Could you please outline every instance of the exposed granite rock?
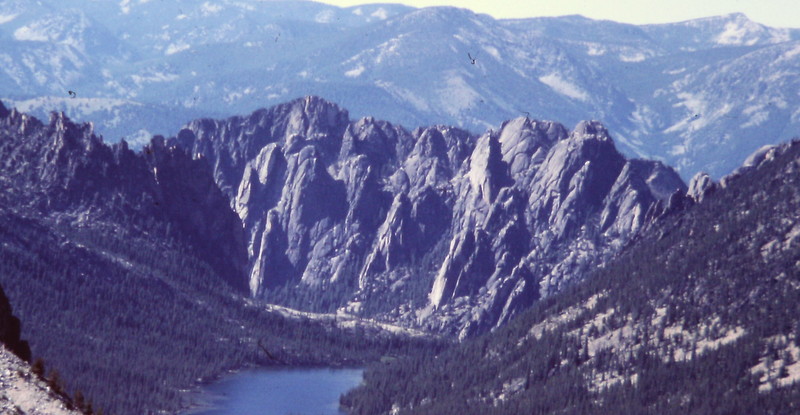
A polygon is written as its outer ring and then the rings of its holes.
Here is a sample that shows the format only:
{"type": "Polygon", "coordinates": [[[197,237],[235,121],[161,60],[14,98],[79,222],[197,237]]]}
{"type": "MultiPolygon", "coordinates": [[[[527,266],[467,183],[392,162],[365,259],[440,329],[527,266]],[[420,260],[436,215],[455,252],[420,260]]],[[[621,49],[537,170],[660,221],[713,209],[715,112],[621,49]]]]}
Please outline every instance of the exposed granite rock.
{"type": "Polygon", "coordinates": [[[453,127],[435,126],[410,131],[370,117],[351,122],[346,111],[317,97],[309,97],[244,116],[218,121],[202,120],[189,123],[175,141],[196,157],[206,159],[214,170],[214,176],[244,223],[251,263],[250,284],[252,295],[268,299],[275,289],[286,286],[298,292],[336,293],[336,306],[355,313],[385,318],[411,325],[464,335],[489,329],[505,321],[540,298],[558,291],[618,251],[648,221],[648,213],[656,204],[678,204],[673,193],[685,194],[686,186],[672,169],[656,161],[626,160],[616,149],[608,132],[598,121],[582,122],[571,132],[556,123],[519,118],[505,122],[498,130],[477,136],[453,127]]]}

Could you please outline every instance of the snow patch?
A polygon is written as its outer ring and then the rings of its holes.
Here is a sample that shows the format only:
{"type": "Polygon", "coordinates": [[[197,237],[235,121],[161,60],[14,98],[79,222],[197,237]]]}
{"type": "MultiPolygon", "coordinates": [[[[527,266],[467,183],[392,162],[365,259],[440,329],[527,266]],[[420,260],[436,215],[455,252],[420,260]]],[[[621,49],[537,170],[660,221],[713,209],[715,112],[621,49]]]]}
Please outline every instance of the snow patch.
{"type": "MultiPolygon", "coordinates": [[[[599,351],[605,350],[614,347],[620,347],[623,343],[627,343],[632,337],[633,331],[630,325],[626,325],[618,329],[606,332],[604,335],[594,338],[589,339],[588,344],[588,355],[592,357],[596,356],[599,351]]],[[[608,319],[615,313],[615,309],[611,308],[604,312],[596,314],[593,319],[586,323],[583,327],[586,332],[592,327],[606,327],[608,319]]]]}
{"type": "Polygon", "coordinates": [[[564,79],[559,75],[555,73],[552,73],[548,75],[540,77],[538,80],[548,86],[556,92],[570,98],[585,102],[589,100],[588,94],[576,85],[564,79]]]}
{"type": "Polygon", "coordinates": [[[585,308],[575,305],[563,310],[560,314],[548,316],[546,319],[532,326],[527,335],[521,340],[519,346],[525,340],[531,337],[540,340],[545,332],[552,331],[559,328],[561,326],[571,323],[585,313],[585,308]]]}
{"type": "Polygon", "coordinates": [[[495,48],[491,46],[484,46],[483,48],[487,53],[493,57],[498,60],[502,60],[502,58],[498,50],[498,49],[495,48]]]}
{"type": "Polygon", "coordinates": [[[783,54],[785,55],[781,58],[785,59],[789,59],[794,57],[798,55],[800,55],[800,45],[799,45],[783,54]]]}
{"type": "Polygon", "coordinates": [[[330,23],[334,20],[335,16],[335,14],[333,10],[325,10],[320,12],[314,17],[315,22],[320,23],[330,23]]]}
{"type": "Polygon", "coordinates": [[[723,45],[753,45],[758,42],[758,37],[756,37],[746,40],[747,36],[756,32],[759,28],[757,24],[749,21],[743,24],[732,22],[727,23],[723,32],[715,38],[716,43],[723,45]]]}
{"type": "Polygon", "coordinates": [[[254,87],[247,87],[243,89],[235,91],[228,91],[226,87],[226,91],[228,94],[223,97],[224,101],[229,104],[241,99],[242,98],[247,95],[249,95],[256,91],[254,87]]]}
{"type": "Polygon", "coordinates": [[[620,61],[627,62],[631,63],[636,62],[641,62],[645,60],[646,60],[647,56],[643,53],[639,52],[631,54],[621,54],[619,57],[620,61]]]}
{"type": "Polygon", "coordinates": [[[730,329],[723,333],[722,337],[713,340],[707,339],[702,339],[697,342],[697,352],[701,355],[708,351],[712,351],[717,349],[721,346],[733,343],[747,333],[742,327],[736,327],[730,329]]]}
{"type": "Polygon", "coordinates": [[[346,77],[353,78],[359,77],[365,70],[365,68],[362,64],[358,66],[345,72],[344,74],[346,77]]]}
{"type": "Polygon", "coordinates": [[[616,371],[605,372],[599,371],[593,374],[595,375],[590,380],[590,390],[594,392],[599,392],[616,385],[620,384],[626,380],[629,380],[634,385],[638,384],[639,374],[637,373],[630,375],[616,371]]]}
{"type": "Polygon", "coordinates": [[[119,116],[119,112],[124,110],[123,108],[127,106],[140,106],[143,104],[136,102],[127,100],[110,98],[85,98],[81,97],[75,98],[46,96],[31,99],[18,101],[2,99],[9,103],[20,111],[29,113],[54,110],[63,111],[73,118],[83,118],[97,112],[108,112],[113,113],[119,116]]]}
{"type": "Polygon", "coordinates": [[[766,356],[761,358],[758,364],[750,369],[751,374],[760,375],[760,380],[759,391],[766,392],[775,388],[790,386],[800,381],[800,347],[796,344],[797,339],[792,342],[787,341],[786,336],[777,336],[769,341],[780,348],[776,355],[780,358],[775,359],[770,356],[766,356]]]}
{"type": "Polygon", "coordinates": [[[607,291],[604,291],[593,295],[588,299],[586,301],[584,305],[585,309],[589,311],[590,311],[595,308],[599,300],[603,299],[603,298],[607,297],[608,293],[607,291]]]}
{"type": "Polygon", "coordinates": [[[155,72],[145,75],[132,75],[131,78],[136,85],[140,87],[142,84],[146,83],[167,82],[176,80],[180,77],[174,74],[169,74],[162,72],[155,72]]]}
{"type": "Polygon", "coordinates": [[[666,70],[662,73],[669,75],[677,75],[683,73],[687,70],[685,67],[681,68],[672,70],[666,70]]]}
{"type": "Polygon", "coordinates": [[[383,7],[377,9],[377,10],[370,14],[370,16],[376,18],[380,20],[385,20],[389,17],[388,13],[383,7]]]}
{"type": "Polygon", "coordinates": [[[0,14],[0,24],[8,23],[9,22],[15,19],[19,14],[14,14],[6,15],[0,14]]]}
{"type": "Polygon", "coordinates": [[[590,43],[591,44],[587,44],[587,54],[590,56],[601,56],[605,54],[606,53],[606,49],[602,46],[598,44],[590,43]]]}
{"type": "Polygon", "coordinates": [[[23,26],[14,31],[14,38],[19,41],[31,41],[46,42],[50,40],[46,33],[42,31],[38,31],[28,26],[23,26]]]}
{"type": "Polygon", "coordinates": [[[168,46],[165,52],[165,55],[171,55],[188,49],[192,46],[181,41],[178,42],[174,43],[173,43],[168,46]]]}
{"type": "Polygon", "coordinates": [[[757,126],[764,123],[769,119],[769,111],[765,110],[765,105],[754,105],[746,108],[742,111],[742,115],[750,118],[744,123],[739,126],[742,128],[747,128],[757,126]]]}
{"type": "Polygon", "coordinates": [[[687,145],[683,144],[677,144],[679,145],[675,145],[669,150],[669,154],[674,156],[686,154],[687,150],[687,145]]]}
{"type": "Polygon", "coordinates": [[[400,45],[401,40],[403,39],[404,35],[403,35],[393,38],[383,43],[378,46],[379,52],[378,56],[374,59],[376,64],[381,64],[388,56],[398,55],[397,51],[400,45]]]}
{"type": "Polygon", "coordinates": [[[209,2],[205,2],[201,5],[200,9],[203,14],[203,16],[209,16],[217,13],[221,11],[223,7],[220,5],[209,2]]]}
{"type": "Polygon", "coordinates": [[[682,101],[673,105],[674,108],[684,107],[689,111],[684,119],[668,128],[663,132],[671,133],[683,130],[690,131],[696,131],[702,129],[721,117],[727,115],[733,108],[732,104],[726,103],[720,108],[713,111],[709,107],[703,95],[699,94],[685,93],[676,94],[682,101]]]}
{"type": "Polygon", "coordinates": [[[129,14],[130,10],[130,6],[131,0],[121,0],[119,4],[122,13],[125,14],[129,14]]]}

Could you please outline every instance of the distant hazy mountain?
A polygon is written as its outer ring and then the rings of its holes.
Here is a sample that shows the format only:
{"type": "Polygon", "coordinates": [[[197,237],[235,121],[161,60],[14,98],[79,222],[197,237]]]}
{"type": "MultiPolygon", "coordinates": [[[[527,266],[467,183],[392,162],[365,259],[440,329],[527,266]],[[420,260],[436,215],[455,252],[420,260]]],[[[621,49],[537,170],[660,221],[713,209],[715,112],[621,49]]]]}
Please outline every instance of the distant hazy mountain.
{"type": "Polygon", "coordinates": [[[693,186],[692,201],[687,199],[683,210],[673,212],[639,235],[617,258],[604,264],[583,283],[540,302],[504,328],[444,352],[377,366],[365,374],[366,385],[341,400],[357,414],[523,414],[764,414],[797,413],[800,409],[800,223],[800,140],[757,152],[739,172],[720,183],[693,186]]]}
{"type": "Polygon", "coordinates": [[[372,5],[341,8],[305,1],[139,1],[107,2],[87,0],[64,2],[9,0],[0,4],[0,96],[41,117],[56,108],[79,120],[93,120],[111,142],[125,136],[142,145],[151,134],[173,135],[185,121],[203,116],[226,117],[313,93],[346,105],[356,117],[370,115],[412,127],[444,123],[479,133],[505,120],[527,114],[534,118],[558,120],[572,125],[583,119],[599,119],[612,131],[623,153],[660,159],[677,167],[686,179],[702,169],[718,177],[731,171],[759,146],[796,136],[800,122],[798,69],[800,65],[800,31],[765,27],[737,14],[671,24],[639,26],[574,17],[498,20],[453,7],[416,9],[397,5],[372,5]]]}

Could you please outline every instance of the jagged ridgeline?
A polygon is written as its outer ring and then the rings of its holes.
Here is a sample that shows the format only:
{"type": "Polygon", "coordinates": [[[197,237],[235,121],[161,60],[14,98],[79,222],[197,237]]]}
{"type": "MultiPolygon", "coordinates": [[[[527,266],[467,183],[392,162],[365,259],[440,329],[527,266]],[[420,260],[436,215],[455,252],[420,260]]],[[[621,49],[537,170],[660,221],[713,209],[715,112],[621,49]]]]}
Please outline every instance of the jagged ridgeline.
{"type": "MultiPolygon", "coordinates": [[[[46,123],[0,105],[0,281],[22,322],[22,334],[30,343],[34,358],[43,358],[49,375],[56,370],[70,397],[78,391],[107,413],[138,415],[151,412],[174,411],[187,403],[185,391],[226,371],[252,364],[351,365],[403,353],[423,343],[384,334],[360,326],[356,332],[339,330],[334,323],[286,319],[247,299],[247,259],[242,224],[213,180],[209,164],[158,137],[138,153],[128,149],[125,143],[108,146],[92,133],[91,124],[76,125],[57,112],[46,123]],[[262,346],[275,358],[265,358],[262,346]]],[[[15,335],[16,320],[1,321],[0,339],[15,335]]]]}
{"type": "Polygon", "coordinates": [[[640,414],[787,414],[800,412],[800,249],[800,140],[757,153],[734,175],[717,184],[696,182],[690,199],[684,199],[685,210],[670,212],[641,234],[616,258],[577,286],[543,300],[504,328],[438,355],[432,354],[370,369],[365,375],[367,385],[342,399],[357,414],[640,414]]]}
{"type": "Polygon", "coordinates": [[[478,136],[454,127],[434,126],[408,131],[396,125],[370,118],[351,121],[346,110],[317,97],[308,97],[240,117],[190,122],[174,142],[211,164],[215,180],[243,221],[250,261],[249,289],[256,298],[317,311],[343,310],[462,335],[483,331],[501,324],[545,295],[549,295],[583,276],[619,250],[648,221],[648,211],[655,203],[687,188],[673,169],[658,162],[626,159],[616,149],[607,131],[597,122],[582,122],[571,132],[558,123],[519,118],[505,122],[497,130],[478,136]]]}
{"type": "Polygon", "coordinates": [[[234,287],[245,289],[241,276],[245,271],[246,259],[237,218],[227,207],[227,201],[219,191],[202,161],[193,160],[180,150],[166,147],[164,138],[157,137],[138,155],[123,142],[109,146],[93,133],[92,124],[73,124],[61,113],[52,113],[48,125],[15,110],[8,110],[0,104],[3,140],[0,144],[0,153],[3,157],[2,174],[2,204],[14,210],[30,209],[30,213],[51,217],[57,222],[73,222],[86,227],[96,226],[90,222],[122,227],[143,235],[149,232],[158,232],[166,239],[176,239],[202,256],[216,272],[234,287]]]}

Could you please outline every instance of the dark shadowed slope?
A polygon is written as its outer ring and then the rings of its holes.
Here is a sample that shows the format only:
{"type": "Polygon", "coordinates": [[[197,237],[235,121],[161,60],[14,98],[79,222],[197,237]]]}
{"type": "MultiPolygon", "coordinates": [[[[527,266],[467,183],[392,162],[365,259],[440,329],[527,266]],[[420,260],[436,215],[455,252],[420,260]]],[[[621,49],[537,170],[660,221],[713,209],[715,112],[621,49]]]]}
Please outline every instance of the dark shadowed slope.
{"type": "Polygon", "coordinates": [[[411,343],[358,326],[355,330],[340,330],[335,322],[286,318],[246,299],[246,260],[240,222],[215,184],[207,164],[158,138],[137,154],[122,144],[108,146],[91,133],[91,126],[74,124],[58,113],[46,124],[22,113],[0,107],[0,280],[23,322],[23,337],[29,340],[35,357],[44,359],[48,368],[59,371],[69,393],[80,390],[108,413],[137,415],[158,410],[175,410],[186,404],[184,391],[231,369],[254,364],[274,364],[259,347],[260,342],[281,362],[288,364],[356,364],[388,354],[398,354],[411,343]]]}
{"type": "Polygon", "coordinates": [[[735,175],[716,185],[693,186],[693,198],[703,201],[681,211],[672,211],[639,237],[616,258],[583,283],[542,301],[504,328],[439,355],[423,356],[369,369],[365,386],[342,399],[357,414],[602,414],[615,413],[664,414],[797,413],[800,409],[800,243],[800,141],[759,152],[735,175]]]}

